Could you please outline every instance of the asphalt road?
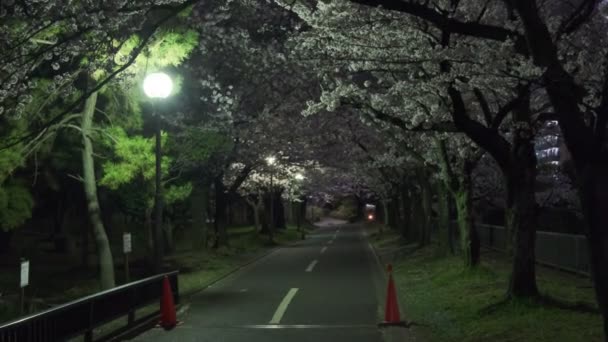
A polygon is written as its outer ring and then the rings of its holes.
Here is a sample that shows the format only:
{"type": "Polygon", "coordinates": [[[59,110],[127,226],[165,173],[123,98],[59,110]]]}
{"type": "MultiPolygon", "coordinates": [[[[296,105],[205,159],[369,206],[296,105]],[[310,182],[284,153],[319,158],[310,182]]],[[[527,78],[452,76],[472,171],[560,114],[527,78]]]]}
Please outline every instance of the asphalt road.
{"type": "Polygon", "coordinates": [[[318,229],[305,240],[292,246],[281,248],[191,298],[186,311],[179,317],[183,324],[168,332],[161,329],[153,329],[137,337],[133,341],[203,341],[224,342],[249,341],[253,342],[272,341],[300,342],[305,341],[363,341],[368,342],[383,341],[377,327],[379,307],[378,289],[383,287],[380,270],[360,225],[328,225],[318,229]]]}

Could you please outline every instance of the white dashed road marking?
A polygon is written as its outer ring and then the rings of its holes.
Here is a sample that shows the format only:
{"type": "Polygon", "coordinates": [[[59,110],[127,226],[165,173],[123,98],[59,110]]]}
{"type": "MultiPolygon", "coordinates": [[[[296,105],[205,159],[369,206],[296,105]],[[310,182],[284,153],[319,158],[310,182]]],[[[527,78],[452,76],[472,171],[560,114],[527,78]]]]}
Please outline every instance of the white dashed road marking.
{"type": "Polygon", "coordinates": [[[318,260],[313,260],[315,261],[312,261],[306,269],[306,272],[312,272],[313,269],[318,262],[318,260]]]}
{"type": "Polygon", "coordinates": [[[288,306],[298,291],[298,288],[291,288],[281,302],[278,307],[269,323],[270,324],[279,324],[282,318],[286,311],[288,306]]]}

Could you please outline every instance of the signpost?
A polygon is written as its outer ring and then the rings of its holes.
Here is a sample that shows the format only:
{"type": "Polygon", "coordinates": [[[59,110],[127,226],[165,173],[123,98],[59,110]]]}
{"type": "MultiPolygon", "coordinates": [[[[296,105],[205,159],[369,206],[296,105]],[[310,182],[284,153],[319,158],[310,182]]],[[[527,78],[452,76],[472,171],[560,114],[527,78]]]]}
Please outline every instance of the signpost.
{"type": "Polygon", "coordinates": [[[130,280],[129,279],[129,254],[131,253],[132,249],[132,245],[131,234],[127,232],[126,232],[124,233],[123,234],[123,249],[124,257],[125,277],[125,281],[127,284],[130,280]]]}
{"type": "MultiPolygon", "coordinates": [[[[130,232],[123,232],[123,249],[124,257],[125,279],[125,283],[130,283],[129,264],[129,255],[132,251],[132,240],[130,232]]],[[[135,319],[135,311],[131,310],[128,314],[128,324],[132,324],[135,319]]]]}
{"type": "Polygon", "coordinates": [[[20,313],[24,315],[25,303],[25,287],[29,285],[29,261],[22,258],[21,260],[20,269],[20,313]]]}

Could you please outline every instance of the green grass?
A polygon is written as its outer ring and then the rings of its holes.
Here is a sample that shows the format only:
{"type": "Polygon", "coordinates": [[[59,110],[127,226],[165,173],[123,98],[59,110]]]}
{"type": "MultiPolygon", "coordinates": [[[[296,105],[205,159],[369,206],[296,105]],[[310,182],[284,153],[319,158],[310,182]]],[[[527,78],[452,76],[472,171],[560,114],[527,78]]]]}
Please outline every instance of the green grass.
{"type": "MultiPolygon", "coordinates": [[[[518,300],[504,301],[509,273],[509,261],[500,254],[489,252],[482,253],[482,265],[476,270],[464,270],[458,257],[437,257],[433,246],[419,249],[409,245],[408,253],[394,260],[394,275],[401,307],[406,319],[420,324],[419,332],[429,341],[590,341],[602,341],[602,327],[600,315],[562,309],[535,301],[518,300]]],[[[589,279],[537,266],[538,285],[542,293],[563,301],[584,303],[591,308],[595,306],[594,296],[589,279]]],[[[402,247],[390,232],[385,232],[382,237],[372,236],[372,241],[377,248],[402,247]]]]}

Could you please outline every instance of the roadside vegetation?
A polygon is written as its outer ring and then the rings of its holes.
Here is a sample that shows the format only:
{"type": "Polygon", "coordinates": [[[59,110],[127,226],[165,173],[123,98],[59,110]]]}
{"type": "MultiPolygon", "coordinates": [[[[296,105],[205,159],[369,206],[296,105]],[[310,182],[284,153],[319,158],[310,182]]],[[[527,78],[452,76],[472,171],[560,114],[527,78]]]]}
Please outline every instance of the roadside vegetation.
{"type": "Polygon", "coordinates": [[[544,267],[537,267],[537,279],[543,300],[520,299],[505,301],[504,289],[509,279],[510,260],[503,254],[482,249],[483,258],[479,267],[472,269],[464,268],[461,256],[438,256],[435,243],[421,248],[414,244],[406,244],[395,231],[384,229],[381,235],[374,226],[370,239],[384,263],[392,263],[403,319],[415,324],[410,328],[414,335],[424,341],[505,341],[602,341],[602,320],[596,305],[592,283],[589,278],[544,267]]]}

